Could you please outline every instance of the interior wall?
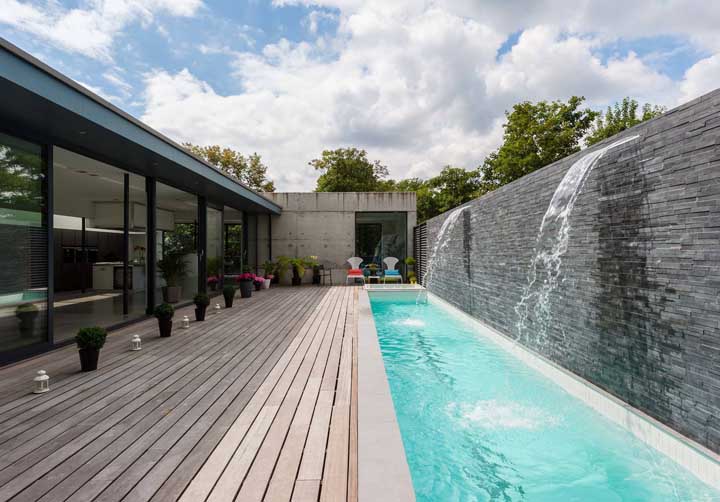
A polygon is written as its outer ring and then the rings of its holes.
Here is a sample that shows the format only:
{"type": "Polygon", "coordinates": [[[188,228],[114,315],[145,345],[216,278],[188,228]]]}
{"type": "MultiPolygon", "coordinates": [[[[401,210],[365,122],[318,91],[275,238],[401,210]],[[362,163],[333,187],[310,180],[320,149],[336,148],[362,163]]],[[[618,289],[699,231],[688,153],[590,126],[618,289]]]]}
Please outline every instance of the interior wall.
{"type": "Polygon", "coordinates": [[[711,449],[720,452],[720,224],[720,92],[716,91],[620,135],[640,137],[605,153],[579,190],[565,228],[560,212],[546,213],[559,185],[574,162],[591,151],[616,141],[617,137],[558,162],[465,205],[463,209],[428,220],[428,256],[437,251],[426,276],[430,290],[475,317],[711,449]],[[443,225],[450,216],[456,221],[440,233],[443,225]]]}

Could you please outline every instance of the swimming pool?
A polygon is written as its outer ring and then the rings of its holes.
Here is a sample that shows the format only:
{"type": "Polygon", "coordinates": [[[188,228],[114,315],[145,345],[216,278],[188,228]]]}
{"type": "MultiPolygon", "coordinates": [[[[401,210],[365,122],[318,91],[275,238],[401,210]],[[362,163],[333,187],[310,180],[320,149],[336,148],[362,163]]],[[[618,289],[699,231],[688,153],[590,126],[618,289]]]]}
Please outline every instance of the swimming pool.
{"type": "Polygon", "coordinates": [[[544,376],[478,333],[476,326],[432,301],[422,303],[371,294],[371,306],[397,417],[417,499],[424,502],[457,501],[593,501],[720,501],[720,495],[670,459],[657,452],[574,397],[544,376]]]}

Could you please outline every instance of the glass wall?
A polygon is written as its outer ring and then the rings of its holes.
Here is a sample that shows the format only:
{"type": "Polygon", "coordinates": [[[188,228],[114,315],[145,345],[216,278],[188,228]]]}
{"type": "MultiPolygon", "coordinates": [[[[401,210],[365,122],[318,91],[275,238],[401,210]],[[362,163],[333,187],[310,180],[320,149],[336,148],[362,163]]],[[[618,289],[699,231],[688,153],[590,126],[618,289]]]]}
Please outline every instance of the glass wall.
{"type": "Polygon", "coordinates": [[[223,232],[222,221],[223,215],[221,211],[208,206],[207,211],[207,249],[206,253],[207,259],[207,268],[208,292],[220,290],[222,285],[223,271],[222,247],[223,245],[223,232]]]}
{"type": "Polygon", "coordinates": [[[233,277],[242,273],[243,263],[243,226],[242,222],[243,216],[242,212],[226,207],[224,209],[224,273],[227,279],[233,277]]]}
{"type": "Polygon", "coordinates": [[[55,146],[53,151],[54,197],[54,338],[56,342],[72,339],[80,328],[91,326],[108,327],[145,313],[145,263],[135,263],[135,258],[139,258],[145,239],[144,222],[136,227],[136,222],[143,219],[145,197],[144,178],[55,146]],[[126,278],[124,273],[125,242],[124,237],[125,179],[127,175],[129,186],[129,235],[128,249],[129,265],[126,278]],[[127,308],[123,296],[125,280],[128,288],[127,308]]]}
{"type": "Polygon", "coordinates": [[[357,212],[356,217],[356,226],[355,230],[356,238],[356,256],[363,258],[363,266],[366,267],[372,263],[376,264],[379,270],[383,269],[383,260],[387,257],[395,257],[400,261],[396,267],[404,272],[404,260],[407,255],[407,212],[357,212]]]}
{"type": "Polygon", "coordinates": [[[47,217],[46,194],[46,170],[41,147],[0,133],[0,351],[8,351],[47,341],[47,217]]]}
{"type": "Polygon", "coordinates": [[[191,301],[197,292],[198,280],[198,251],[197,196],[157,182],[156,220],[157,228],[157,249],[155,250],[157,262],[159,294],[156,294],[157,303],[165,302],[172,303],[191,301]]]}

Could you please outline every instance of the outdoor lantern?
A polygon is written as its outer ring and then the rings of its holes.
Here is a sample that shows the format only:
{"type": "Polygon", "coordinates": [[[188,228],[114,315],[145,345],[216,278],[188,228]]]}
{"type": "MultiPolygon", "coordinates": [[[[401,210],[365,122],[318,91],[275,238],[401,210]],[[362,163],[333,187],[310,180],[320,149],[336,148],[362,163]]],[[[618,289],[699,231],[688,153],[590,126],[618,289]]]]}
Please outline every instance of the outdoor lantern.
{"type": "Polygon", "coordinates": [[[44,370],[39,370],[36,377],[34,379],[34,388],[33,393],[37,394],[44,393],[49,391],[49,377],[44,370]]]}
{"type": "Polygon", "coordinates": [[[141,338],[137,334],[132,337],[131,342],[131,350],[133,351],[137,351],[141,350],[141,338]]]}
{"type": "Polygon", "coordinates": [[[214,309],[215,314],[220,313],[220,312],[222,308],[220,304],[218,303],[216,303],[214,309]]]}
{"type": "Polygon", "coordinates": [[[190,327],[190,320],[188,316],[184,316],[182,320],[182,328],[184,328],[186,329],[190,327]]]}

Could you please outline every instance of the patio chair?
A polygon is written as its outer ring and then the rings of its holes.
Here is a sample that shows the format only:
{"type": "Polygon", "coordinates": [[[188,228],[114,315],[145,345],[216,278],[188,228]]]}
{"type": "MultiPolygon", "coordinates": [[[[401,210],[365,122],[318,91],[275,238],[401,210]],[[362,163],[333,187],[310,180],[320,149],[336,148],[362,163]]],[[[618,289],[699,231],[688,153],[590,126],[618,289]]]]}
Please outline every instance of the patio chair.
{"type": "Polygon", "coordinates": [[[365,283],[365,277],[360,267],[363,261],[361,257],[352,257],[347,260],[351,267],[348,271],[346,279],[346,286],[351,279],[354,284],[357,279],[361,279],[364,285],[365,283]]]}
{"type": "Polygon", "coordinates": [[[396,266],[399,260],[394,257],[386,257],[383,261],[387,267],[383,274],[383,283],[387,283],[387,280],[393,281],[398,281],[403,284],[403,279],[400,271],[395,269],[396,266]]]}

